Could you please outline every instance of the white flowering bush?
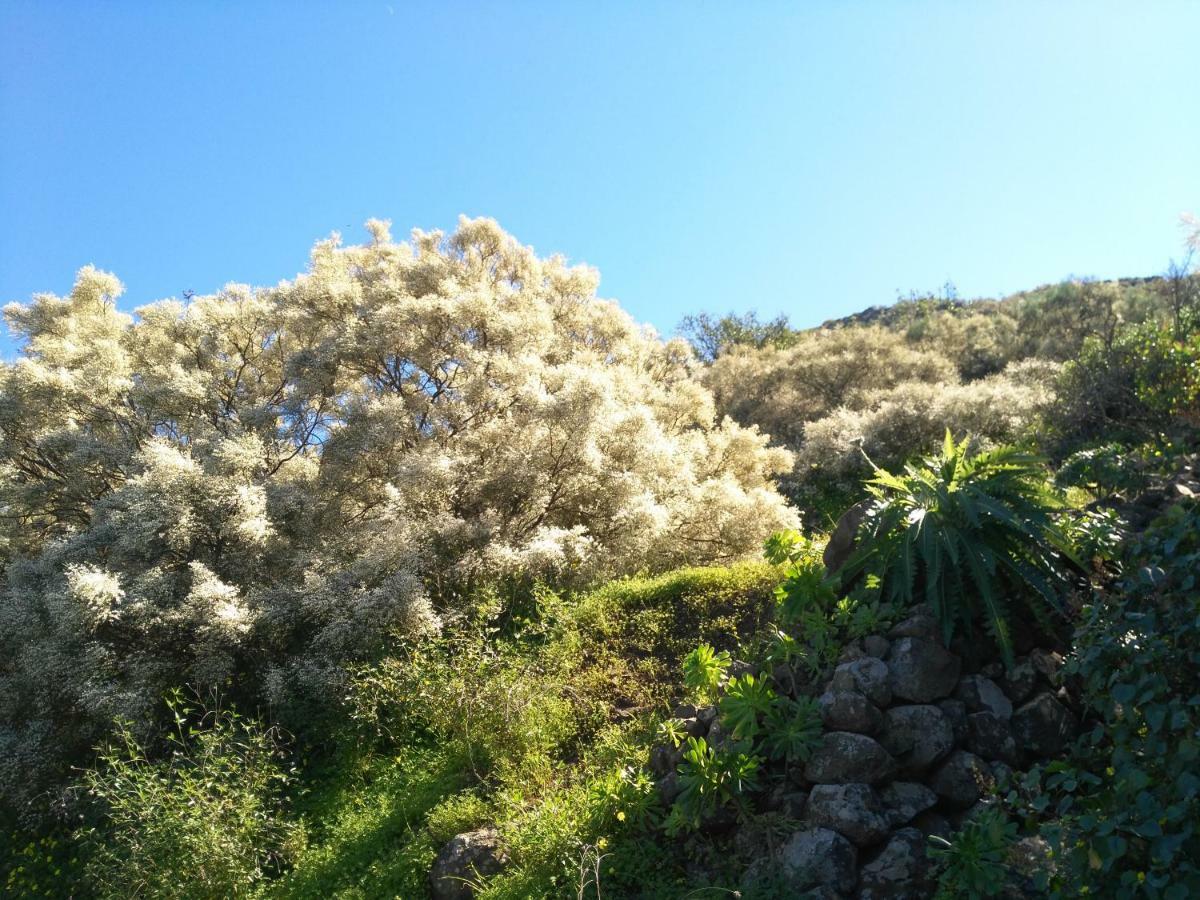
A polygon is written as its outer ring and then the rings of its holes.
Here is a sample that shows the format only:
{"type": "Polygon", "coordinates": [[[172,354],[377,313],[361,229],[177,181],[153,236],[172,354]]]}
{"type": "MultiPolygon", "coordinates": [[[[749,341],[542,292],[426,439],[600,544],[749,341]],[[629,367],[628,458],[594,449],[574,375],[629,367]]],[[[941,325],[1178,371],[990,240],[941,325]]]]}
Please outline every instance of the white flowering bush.
{"type": "Polygon", "coordinates": [[[828,416],[806,425],[804,442],[797,453],[797,478],[832,476],[857,480],[871,470],[866,457],[879,466],[895,466],[915,454],[920,447],[932,445],[949,429],[954,433],[970,434],[980,448],[1022,440],[1053,398],[1052,383],[1058,365],[1044,361],[1027,361],[1009,366],[1003,373],[966,384],[910,382],[874,394],[858,409],[841,408],[828,416]]]}
{"type": "Polygon", "coordinates": [[[738,347],[720,356],[705,372],[704,381],[712,390],[719,409],[743,424],[754,424],[789,447],[798,446],[803,439],[805,423],[817,420],[842,407],[858,408],[878,392],[907,381],[938,382],[957,379],[952,362],[935,352],[910,345],[903,334],[875,326],[806,331],[797,335],[794,343],[787,347],[738,347]]]}
{"type": "Polygon", "coordinates": [[[482,588],[499,580],[536,577],[563,585],[690,562],[720,562],[756,552],[768,533],[797,524],[773,484],[792,459],[757,430],[717,416],[711,394],[695,377],[693,354],[682,341],[663,342],[608,301],[597,299],[595,272],[537,256],[488,220],[463,220],[454,234],[414,232],[410,243],[392,242],[385,223],[371,222],[372,242],[346,248],[336,238],[316,245],[307,274],[265,290],[233,285],[212,296],[156,303],[126,315],[114,306],[122,285],[112,276],[86,267],[68,297],[44,295],[4,310],[24,352],[0,371],[0,793],[10,801],[25,799],[66,772],[67,763],[117,719],[147,726],[169,686],[224,687],[279,704],[299,694],[326,695],[346,663],[382,647],[390,635],[433,631],[482,588]]]}

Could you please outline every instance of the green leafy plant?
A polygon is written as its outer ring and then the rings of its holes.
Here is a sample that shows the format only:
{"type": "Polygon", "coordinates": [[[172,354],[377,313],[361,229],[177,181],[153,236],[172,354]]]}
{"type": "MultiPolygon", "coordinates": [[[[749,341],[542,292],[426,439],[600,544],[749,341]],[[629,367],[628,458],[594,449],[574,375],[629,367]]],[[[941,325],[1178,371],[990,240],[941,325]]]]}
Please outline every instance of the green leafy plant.
{"type": "Polygon", "coordinates": [[[673,717],[665,720],[659,725],[658,732],[660,741],[664,743],[668,743],[672,746],[679,747],[687,737],[687,733],[685,729],[683,720],[673,717]]]}
{"type": "Polygon", "coordinates": [[[981,623],[1009,661],[1012,657],[1010,607],[1015,604],[1030,614],[1045,633],[1056,634],[1065,613],[1064,597],[1074,584],[1067,565],[1080,567],[1070,542],[1055,522],[1054,514],[1060,505],[1047,482],[1042,459],[1011,446],[972,454],[965,439],[957,444],[948,430],[940,454],[906,465],[899,475],[879,469],[867,485],[876,502],[863,525],[861,546],[842,569],[843,578],[869,572],[879,575],[883,599],[906,604],[926,600],[940,622],[946,641],[959,629],[972,636],[981,623]]]}
{"type": "Polygon", "coordinates": [[[760,721],[771,709],[775,694],[769,684],[748,673],[730,680],[720,701],[720,713],[722,723],[728,726],[735,739],[742,740],[754,739],[760,732],[760,721]]]}
{"type": "Polygon", "coordinates": [[[1067,457],[1060,466],[1055,476],[1056,483],[1063,487],[1082,487],[1094,493],[1097,497],[1106,498],[1143,487],[1146,482],[1145,474],[1133,449],[1120,443],[1112,442],[1098,446],[1079,450],[1067,457]]]}
{"type": "Polygon", "coordinates": [[[731,663],[731,658],[727,651],[716,652],[710,644],[701,644],[688,654],[683,661],[684,682],[691,695],[705,702],[711,702],[716,698],[725,674],[731,663]]]}
{"type": "Polygon", "coordinates": [[[741,815],[749,809],[744,795],[758,788],[757,777],[761,763],[758,757],[746,751],[745,745],[734,745],[718,749],[709,746],[704,739],[689,738],[679,770],[680,793],[666,822],[667,833],[673,835],[685,829],[698,829],[704,819],[726,806],[734,806],[741,815]]]}
{"type": "Polygon", "coordinates": [[[83,836],[96,846],[87,873],[103,896],[136,897],[246,897],[254,885],[279,866],[296,847],[301,833],[282,816],[281,790],[291,777],[278,763],[282,753],[277,734],[227,709],[192,708],[178,691],[167,697],[175,728],[166,736],[172,753],[154,761],[128,728],[119,730],[116,742],[102,749],[98,766],[83,773],[87,794],[101,806],[104,823],[83,836]]]}
{"type": "Polygon", "coordinates": [[[1200,692],[1200,507],[1191,502],[1172,506],[1127,552],[1124,577],[1106,597],[1084,609],[1063,674],[1078,685],[1095,725],[1083,732],[1068,758],[1029,773],[1026,789],[1033,814],[1045,817],[1041,831],[1061,862],[1049,886],[1053,897],[1077,897],[1086,893],[1122,898],[1157,897],[1179,900],[1200,895],[1200,692]]]}
{"type": "Polygon", "coordinates": [[[781,696],[774,699],[766,715],[762,739],[763,748],[772,759],[781,759],[791,762],[805,762],[820,742],[822,731],[822,719],[818,703],[814,698],[804,697],[795,700],[781,696]]]}
{"type": "Polygon", "coordinates": [[[997,896],[1003,892],[1009,880],[1008,853],[1017,836],[1017,827],[995,808],[986,810],[966,821],[950,840],[937,836],[930,836],[930,855],[938,866],[937,899],[942,900],[975,899],[997,896]]]}
{"type": "Polygon", "coordinates": [[[836,599],[835,591],[819,554],[808,552],[798,557],[789,564],[782,582],[775,590],[778,618],[785,626],[799,623],[806,613],[815,611],[824,613],[836,599]]]}

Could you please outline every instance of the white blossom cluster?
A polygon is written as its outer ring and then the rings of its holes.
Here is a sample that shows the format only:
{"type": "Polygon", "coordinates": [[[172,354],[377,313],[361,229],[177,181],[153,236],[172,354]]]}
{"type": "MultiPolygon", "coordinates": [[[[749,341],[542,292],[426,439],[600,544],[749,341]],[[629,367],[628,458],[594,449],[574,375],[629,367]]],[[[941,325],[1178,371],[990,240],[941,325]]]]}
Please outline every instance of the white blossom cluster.
{"type": "Polygon", "coordinates": [[[596,272],[534,255],[489,220],[462,220],[454,234],[414,232],[410,243],[392,242],[385,222],[368,223],[374,239],[364,246],[342,246],[336,237],[315,246],[307,274],[265,290],[231,285],[215,295],[159,302],[125,315],[114,306],[122,285],[110,275],[85,267],[68,297],[42,295],[4,310],[11,328],[25,340],[22,358],[0,370],[0,795],[18,799],[62,773],[73,752],[92,743],[114,717],[147,722],[164,689],[180,684],[227,685],[273,703],[327,690],[344,665],[394,636],[433,630],[475,591],[503,578],[535,576],[567,584],[680,563],[725,560],[756,552],[767,534],[797,522],[773,485],[793,460],[757,430],[718,416],[686,344],[662,341],[596,292],[596,272]]]}

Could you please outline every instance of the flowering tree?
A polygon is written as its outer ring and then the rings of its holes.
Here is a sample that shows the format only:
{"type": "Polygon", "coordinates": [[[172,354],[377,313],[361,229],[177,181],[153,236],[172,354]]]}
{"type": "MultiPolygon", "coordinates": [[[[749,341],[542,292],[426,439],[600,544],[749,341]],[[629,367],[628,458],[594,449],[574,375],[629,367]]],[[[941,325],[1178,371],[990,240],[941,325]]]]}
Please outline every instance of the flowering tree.
{"type": "Polygon", "coordinates": [[[15,794],[40,784],[27,773],[53,773],[115,717],[147,722],[165,688],[184,681],[203,687],[232,680],[274,702],[327,687],[347,661],[377,648],[389,634],[434,630],[482,586],[518,576],[570,583],[680,563],[726,560],[757,551],[765,535],[796,522],[772,484],[792,461],[756,430],[716,418],[712,396],[694,377],[694,359],[683,341],[662,342],[610,302],[596,298],[597,274],[523,248],[491,220],[463,220],[454,234],[414,232],[410,243],[394,243],[383,222],[371,222],[372,242],[344,248],[336,238],[316,245],[307,274],[268,290],[231,285],[216,295],[152,304],[129,316],[115,308],[121,285],[110,275],[85,267],[68,297],[43,296],[5,310],[11,328],[25,340],[23,356],[0,370],[0,789],[15,794]]]}

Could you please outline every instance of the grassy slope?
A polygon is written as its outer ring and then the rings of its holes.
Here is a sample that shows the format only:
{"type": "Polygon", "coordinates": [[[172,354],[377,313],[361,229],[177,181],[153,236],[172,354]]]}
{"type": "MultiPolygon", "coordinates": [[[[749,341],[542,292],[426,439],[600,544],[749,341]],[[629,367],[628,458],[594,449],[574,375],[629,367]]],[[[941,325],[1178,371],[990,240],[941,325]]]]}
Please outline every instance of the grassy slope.
{"type": "Polygon", "coordinates": [[[576,713],[573,732],[547,759],[513,760],[514,771],[497,771],[482,784],[470,773],[460,747],[434,733],[385,742],[370,749],[343,749],[305,772],[306,791],[296,805],[308,825],[309,841],[292,870],[262,892],[273,897],[421,897],[427,894],[426,875],[438,847],[456,830],[495,821],[504,833],[514,861],[507,872],[487,885],[486,898],[576,895],[581,843],[612,834],[605,884],[637,886],[648,895],[674,896],[683,878],[644,844],[631,824],[603,821],[600,785],[610,784],[625,766],[643,763],[653,727],[678,689],[681,658],[701,640],[729,649],[765,619],[778,573],[765,563],[745,563],[726,568],[688,568],[657,577],[617,581],[555,609],[544,643],[520,652],[537,657],[539,670],[554,674],[543,681],[543,688],[570,698],[576,713]]]}

